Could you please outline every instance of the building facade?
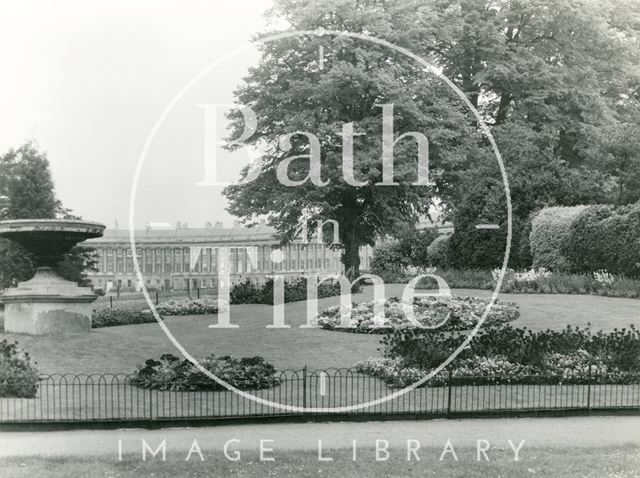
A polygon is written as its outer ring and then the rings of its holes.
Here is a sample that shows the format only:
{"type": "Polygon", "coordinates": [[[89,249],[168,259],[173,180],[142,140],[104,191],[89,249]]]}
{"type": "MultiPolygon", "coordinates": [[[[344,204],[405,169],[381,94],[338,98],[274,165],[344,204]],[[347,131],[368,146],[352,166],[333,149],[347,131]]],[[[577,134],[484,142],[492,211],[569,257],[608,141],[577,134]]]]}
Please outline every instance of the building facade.
{"type": "MultiPolygon", "coordinates": [[[[147,289],[178,290],[205,288],[217,288],[219,279],[228,277],[232,284],[248,279],[260,284],[271,274],[293,277],[311,273],[332,274],[341,272],[340,251],[312,240],[308,242],[296,241],[281,248],[275,237],[273,228],[263,225],[252,228],[237,227],[225,228],[218,223],[215,227],[136,230],[135,239],[138,263],[147,289]]],[[[112,289],[126,290],[139,290],[140,286],[135,272],[128,230],[106,230],[102,238],[89,240],[83,243],[97,250],[98,272],[88,274],[94,286],[107,292],[112,289]]],[[[371,264],[372,248],[366,247],[361,250],[361,269],[368,270],[371,264]]]]}

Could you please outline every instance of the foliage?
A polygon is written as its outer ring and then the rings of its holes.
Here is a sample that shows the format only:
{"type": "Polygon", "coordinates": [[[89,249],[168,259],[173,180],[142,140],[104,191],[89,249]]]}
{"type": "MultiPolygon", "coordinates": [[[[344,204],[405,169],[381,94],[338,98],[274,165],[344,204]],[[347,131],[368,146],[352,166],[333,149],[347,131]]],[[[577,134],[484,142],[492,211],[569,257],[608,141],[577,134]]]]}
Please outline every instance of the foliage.
{"type": "MultiPolygon", "coordinates": [[[[33,143],[26,143],[16,150],[12,149],[0,157],[0,197],[6,196],[6,206],[0,208],[0,220],[17,219],[76,218],[68,210],[63,208],[61,202],[55,197],[54,186],[46,154],[39,151],[33,143]]],[[[35,272],[30,255],[19,245],[7,240],[0,239],[0,288],[14,286],[18,282],[30,279],[35,272]]],[[[64,278],[85,285],[89,284],[86,274],[88,270],[96,270],[95,249],[84,247],[74,247],[56,268],[57,272],[64,278]]]]}
{"type": "Polygon", "coordinates": [[[371,269],[373,274],[380,276],[386,282],[390,281],[392,278],[401,276],[404,269],[409,266],[420,267],[425,267],[431,265],[428,251],[437,236],[437,232],[432,229],[417,230],[413,229],[400,234],[396,234],[395,239],[384,242],[375,246],[371,269]]]}
{"type": "Polygon", "coordinates": [[[446,268],[448,264],[448,259],[449,243],[451,236],[447,235],[441,235],[434,239],[427,249],[428,265],[435,267],[446,268]]]}
{"type": "MultiPolygon", "coordinates": [[[[412,144],[404,145],[396,158],[401,187],[385,188],[375,185],[379,178],[379,103],[395,103],[397,114],[397,135],[407,131],[428,131],[435,190],[456,226],[451,242],[448,267],[490,269],[500,265],[505,250],[507,212],[502,173],[509,178],[513,216],[512,268],[530,267],[526,243],[529,214],[546,206],[629,202],[635,200],[640,182],[638,71],[639,55],[637,27],[640,10],[634,2],[616,0],[560,2],[541,0],[517,2],[406,0],[383,2],[372,0],[336,0],[323,5],[307,0],[277,0],[272,15],[295,30],[320,28],[360,32],[403,46],[434,63],[465,95],[486,121],[504,159],[505,171],[499,169],[490,144],[470,122],[468,111],[435,81],[415,75],[412,66],[385,48],[344,37],[303,37],[262,44],[262,60],[237,91],[237,103],[255,106],[258,126],[250,142],[269,145],[258,180],[226,189],[232,212],[251,220],[264,213],[284,236],[291,232],[300,218],[334,219],[339,221],[346,271],[357,272],[357,246],[396,233],[400,220],[415,224],[417,209],[434,196],[429,188],[405,187],[412,144]],[[307,183],[299,187],[283,187],[276,182],[274,170],[286,157],[278,141],[282,135],[296,130],[311,131],[322,139],[322,176],[332,183],[322,187],[307,183]],[[356,177],[367,184],[358,188],[340,180],[340,140],[334,131],[348,121],[368,136],[355,138],[356,177]],[[500,224],[498,231],[478,231],[474,225],[483,222],[500,224]],[[321,45],[326,53],[323,70],[314,60],[321,45]]],[[[291,154],[308,153],[306,139],[294,143],[291,154]]],[[[243,125],[239,114],[234,114],[232,137],[238,137],[243,125]]],[[[309,168],[296,163],[294,178],[303,179],[309,168]]]]}
{"type": "Polygon", "coordinates": [[[34,398],[37,392],[39,379],[35,364],[31,362],[31,358],[28,353],[22,351],[19,347],[17,342],[8,342],[7,339],[0,341],[0,397],[9,397],[34,398]]]}
{"type": "MultiPolygon", "coordinates": [[[[226,390],[223,386],[212,380],[199,370],[190,362],[186,359],[181,360],[171,354],[163,354],[159,360],[148,359],[143,366],[139,366],[131,380],[133,384],[143,388],[162,390],[190,391],[199,390],[226,390]]],[[[232,386],[242,390],[256,390],[274,387],[279,383],[274,367],[258,356],[236,359],[229,356],[217,357],[213,353],[199,362],[205,369],[232,386]]]]}
{"type": "MultiPolygon", "coordinates": [[[[407,317],[405,305],[396,298],[389,298],[384,305],[384,317],[375,317],[374,312],[374,301],[353,304],[350,317],[342,317],[339,305],[330,307],[321,312],[317,319],[317,324],[325,329],[361,333],[388,333],[394,330],[417,327],[407,317]]],[[[463,330],[472,328],[476,325],[488,306],[490,300],[476,297],[444,297],[429,296],[414,298],[413,307],[415,320],[424,327],[436,327],[440,330],[463,330]]],[[[518,305],[511,303],[504,303],[496,301],[491,308],[484,323],[486,325],[495,325],[515,320],[519,315],[518,305]]]]}
{"type": "MultiPolygon", "coordinates": [[[[498,328],[483,329],[474,337],[467,349],[463,350],[459,356],[460,360],[480,356],[487,357],[502,356],[510,362],[539,367],[544,366],[546,353],[572,354],[581,348],[596,360],[602,360],[604,364],[625,371],[637,371],[640,364],[640,333],[632,326],[628,329],[622,329],[607,333],[600,331],[594,334],[588,329],[573,328],[569,326],[560,331],[553,330],[535,331],[513,328],[507,324],[498,328]]],[[[462,333],[448,334],[440,332],[412,330],[398,330],[382,338],[385,356],[393,358],[402,358],[406,365],[429,369],[439,365],[442,356],[449,356],[467,337],[462,333]]]]}
{"type": "MultiPolygon", "coordinates": [[[[262,285],[258,286],[248,280],[234,284],[231,289],[230,294],[230,299],[232,304],[268,304],[273,305],[274,283],[273,278],[268,278],[262,285]]],[[[307,279],[304,277],[296,277],[296,278],[284,280],[284,303],[307,300],[307,279]]],[[[340,295],[341,291],[339,283],[330,283],[324,282],[317,287],[317,297],[320,298],[340,295]]],[[[351,291],[356,292],[361,289],[361,285],[357,284],[351,291]]]]}
{"type": "Polygon", "coordinates": [[[615,274],[621,274],[631,277],[640,277],[640,202],[634,204],[616,208],[609,206],[603,206],[593,207],[579,215],[572,225],[568,239],[563,246],[563,253],[567,256],[574,271],[584,272],[602,269],[615,274]]]}
{"type": "Polygon", "coordinates": [[[92,318],[92,328],[97,328],[115,326],[136,324],[151,323],[156,321],[155,317],[148,311],[137,311],[125,309],[113,308],[102,308],[93,311],[92,318]]]}
{"type": "Polygon", "coordinates": [[[220,308],[226,306],[219,301],[208,296],[200,299],[191,299],[187,298],[181,299],[170,299],[161,303],[156,306],[156,310],[160,316],[188,315],[211,314],[217,314],[220,308]]]}
{"type": "MultiPolygon", "coordinates": [[[[499,328],[483,329],[457,357],[447,371],[430,380],[428,385],[437,386],[452,380],[454,384],[529,383],[626,383],[636,379],[640,362],[640,333],[635,328],[616,330],[607,334],[601,331],[594,334],[588,329],[573,328],[569,326],[561,331],[549,330],[534,332],[523,329],[515,329],[507,325],[499,328]]],[[[413,330],[397,330],[382,339],[385,357],[380,359],[370,359],[355,365],[361,372],[381,377],[391,386],[403,387],[415,382],[440,365],[458,348],[465,338],[462,334],[450,334],[413,330]]]]}
{"type": "Polygon", "coordinates": [[[571,225],[586,208],[585,206],[576,206],[572,207],[557,207],[545,208],[535,214],[532,220],[529,241],[529,245],[532,257],[533,268],[544,268],[556,271],[567,271],[570,266],[567,259],[562,253],[563,248],[570,235],[571,225]]]}

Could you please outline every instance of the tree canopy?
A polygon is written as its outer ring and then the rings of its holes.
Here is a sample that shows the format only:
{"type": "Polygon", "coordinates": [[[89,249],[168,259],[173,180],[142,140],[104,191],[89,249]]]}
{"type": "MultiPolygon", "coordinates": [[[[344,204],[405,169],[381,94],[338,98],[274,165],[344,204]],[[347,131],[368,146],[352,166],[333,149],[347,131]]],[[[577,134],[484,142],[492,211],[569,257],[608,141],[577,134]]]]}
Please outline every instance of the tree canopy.
{"type": "MultiPolygon", "coordinates": [[[[506,243],[506,206],[504,189],[495,157],[470,113],[442,82],[416,68],[415,63],[385,47],[344,36],[294,37],[262,44],[260,65],[251,69],[236,93],[237,104],[250,105],[256,114],[257,128],[249,142],[262,150],[262,170],[256,180],[226,188],[230,212],[250,221],[265,214],[287,241],[300,219],[334,219],[339,222],[345,268],[358,272],[357,248],[398,230],[400,223],[414,224],[437,196],[456,227],[450,244],[455,266],[492,267],[500,263],[506,243]],[[396,186],[381,186],[381,104],[394,104],[394,138],[408,131],[422,132],[428,137],[431,186],[415,186],[416,142],[407,138],[395,146],[396,186]],[[322,146],[322,178],[331,181],[326,187],[307,182],[295,188],[277,182],[276,167],[292,155],[309,153],[309,143],[306,138],[293,137],[290,151],[281,148],[280,137],[296,131],[314,132],[322,146]],[[355,131],[368,133],[354,138],[355,176],[365,184],[355,187],[342,179],[342,140],[338,134],[343,123],[353,123],[355,131]],[[500,231],[477,231],[475,224],[497,221],[500,231]],[[321,46],[324,53],[322,69],[317,55],[321,46]]],[[[514,251],[527,249],[519,244],[530,213],[544,206],[636,201],[640,192],[640,145],[637,140],[640,114],[640,6],[629,0],[577,0],[569,3],[550,0],[331,0],[325,3],[308,0],[278,0],[271,16],[286,20],[292,30],[330,29],[368,34],[404,47],[434,63],[468,97],[490,127],[504,159],[510,183],[514,218],[514,251]]],[[[290,163],[290,175],[301,180],[309,173],[308,160],[290,163]]],[[[242,131],[243,122],[239,112],[231,113],[233,138],[242,131]]],[[[512,265],[526,263],[526,254],[513,253],[512,265]]]]}

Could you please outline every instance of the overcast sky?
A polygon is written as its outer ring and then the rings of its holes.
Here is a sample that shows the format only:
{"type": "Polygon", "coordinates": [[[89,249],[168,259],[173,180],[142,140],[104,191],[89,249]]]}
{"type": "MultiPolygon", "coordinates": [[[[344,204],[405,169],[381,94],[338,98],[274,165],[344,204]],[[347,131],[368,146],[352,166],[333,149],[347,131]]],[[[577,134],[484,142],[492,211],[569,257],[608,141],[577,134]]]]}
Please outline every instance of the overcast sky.
{"type": "MultiPolygon", "coordinates": [[[[183,86],[208,65],[227,53],[248,43],[252,35],[266,28],[264,13],[271,5],[271,0],[235,0],[231,2],[206,0],[138,0],[80,1],[22,0],[0,3],[0,59],[3,63],[0,78],[0,152],[18,146],[27,139],[35,139],[49,157],[58,196],[65,206],[87,219],[100,220],[112,228],[116,219],[122,229],[127,225],[130,193],[135,167],[150,130],[167,105],[183,86]]],[[[218,67],[192,88],[168,115],[150,149],[142,172],[135,212],[137,223],[187,221],[192,228],[202,226],[205,221],[222,220],[228,224],[233,220],[225,211],[220,187],[196,185],[204,179],[204,111],[197,104],[231,102],[233,89],[257,58],[256,50],[249,50],[218,67]]],[[[232,179],[242,166],[243,158],[225,158],[221,179],[232,179]]]]}

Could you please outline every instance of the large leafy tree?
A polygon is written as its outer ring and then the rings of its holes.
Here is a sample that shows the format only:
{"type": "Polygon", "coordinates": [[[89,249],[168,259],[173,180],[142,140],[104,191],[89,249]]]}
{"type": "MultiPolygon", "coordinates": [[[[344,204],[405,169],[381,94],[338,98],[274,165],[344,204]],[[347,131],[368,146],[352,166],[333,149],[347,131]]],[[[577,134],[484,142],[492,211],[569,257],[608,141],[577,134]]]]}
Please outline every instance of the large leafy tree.
{"type": "MultiPolygon", "coordinates": [[[[434,195],[441,199],[456,229],[451,242],[452,264],[462,267],[494,267],[500,263],[506,240],[506,204],[503,184],[493,153],[464,108],[433,78],[416,74],[415,67],[383,48],[346,38],[309,38],[283,40],[263,45],[261,63],[253,69],[237,92],[238,103],[251,105],[257,113],[258,129],[250,141],[265,148],[263,172],[256,181],[226,189],[232,213],[250,219],[259,214],[267,214],[285,238],[300,218],[316,216],[338,220],[342,228],[340,238],[345,248],[343,261],[348,270],[357,264],[356,247],[399,230],[399,222],[413,223],[434,195]],[[396,150],[396,173],[400,175],[401,188],[375,186],[380,177],[379,110],[375,104],[396,104],[396,135],[408,131],[423,131],[431,141],[432,188],[411,187],[408,175],[415,165],[411,141],[396,150]],[[323,145],[323,174],[332,181],[330,186],[286,188],[276,182],[275,167],[289,155],[306,151],[303,140],[287,153],[278,148],[278,137],[296,130],[316,132],[323,145]],[[341,122],[354,122],[356,129],[370,134],[356,139],[356,176],[367,179],[367,186],[354,187],[340,181],[340,142],[336,133],[341,122]],[[477,231],[475,224],[494,221],[501,225],[500,231],[477,231]],[[324,70],[320,71],[316,61],[320,44],[326,53],[324,70]]],[[[640,109],[640,5],[630,0],[578,0],[570,2],[551,0],[338,0],[317,3],[310,0],[278,0],[272,15],[285,20],[296,30],[322,28],[367,33],[405,47],[435,63],[464,92],[489,125],[501,151],[510,181],[514,220],[512,265],[526,265],[525,245],[518,242],[526,237],[527,219],[533,211],[545,206],[606,202],[634,202],[640,182],[640,150],[636,133],[640,109]]],[[[232,137],[240,133],[242,122],[236,114],[232,137]]],[[[302,164],[297,172],[301,178],[307,173],[302,164]]]]}
{"type": "MultiPolygon", "coordinates": [[[[0,220],[15,219],[78,218],[63,208],[61,203],[56,197],[46,154],[40,152],[32,142],[28,142],[17,149],[9,151],[0,157],[0,195],[2,204],[0,208],[0,220]]],[[[0,287],[8,287],[32,277],[35,271],[29,254],[17,244],[7,240],[0,240],[0,287]]],[[[74,248],[65,257],[56,270],[66,279],[86,284],[87,280],[85,272],[89,270],[95,270],[96,263],[94,250],[88,248],[74,248]]]]}
{"type": "MultiPolygon", "coordinates": [[[[640,173],[640,148],[636,136],[640,107],[640,50],[639,45],[640,9],[637,2],[609,0],[564,2],[549,0],[495,1],[454,0],[425,4],[417,36],[426,50],[436,57],[445,74],[463,90],[489,123],[505,160],[511,186],[514,226],[512,265],[526,266],[527,219],[532,211],[546,206],[613,202],[624,203],[636,200],[640,173]]],[[[468,156],[463,162],[449,169],[440,190],[457,229],[451,242],[452,264],[459,266],[493,267],[499,264],[504,250],[505,226],[498,233],[476,230],[474,225],[480,222],[506,223],[504,196],[493,158],[488,154],[468,156]]]]}
{"type": "MultiPolygon", "coordinates": [[[[259,215],[266,215],[279,232],[283,242],[290,240],[301,220],[309,221],[311,233],[316,220],[334,220],[338,223],[343,262],[347,275],[352,279],[359,275],[359,248],[414,224],[428,211],[434,192],[433,187],[412,185],[418,178],[418,142],[408,137],[396,143],[394,150],[394,185],[383,185],[382,150],[383,104],[392,105],[395,137],[408,132],[419,132],[429,138],[431,176],[438,175],[439,165],[448,161],[447,157],[464,148],[474,132],[461,104],[442,83],[423,71],[417,64],[391,49],[356,38],[328,35],[296,37],[261,44],[262,58],[259,65],[250,72],[236,94],[238,103],[251,106],[257,117],[257,132],[248,140],[263,152],[260,175],[254,181],[228,187],[225,191],[230,203],[229,212],[253,221],[259,215]],[[321,142],[321,179],[329,183],[321,186],[308,181],[296,187],[284,185],[277,180],[277,169],[288,157],[309,153],[309,141],[301,136],[292,137],[290,150],[284,150],[279,141],[282,136],[297,131],[313,133],[321,142]],[[354,175],[359,185],[350,184],[343,175],[343,142],[340,134],[342,126],[349,123],[358,134],[354,140],[354,175]],[[319,62],[320,47],[324,52],[322,68],[319,62]]],[[[330,5],[313,2],[281,1],[277,3],[277,13],[284,16],[296,30],[323,28],[359,32],[392,30],[390,9],[382,2],[370,0],[361,2],[338,1],[330,5]]],[[[289,166],[289,177],[294,180],[304,178],[309,171],[309,160],[293,161],[289,166]]],[[[232,113],[233,127],[232,136],[239,134],[244,126],[241,115],[232,113]]]]}

